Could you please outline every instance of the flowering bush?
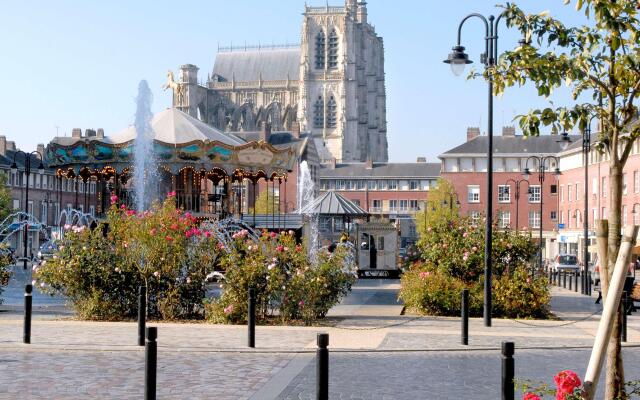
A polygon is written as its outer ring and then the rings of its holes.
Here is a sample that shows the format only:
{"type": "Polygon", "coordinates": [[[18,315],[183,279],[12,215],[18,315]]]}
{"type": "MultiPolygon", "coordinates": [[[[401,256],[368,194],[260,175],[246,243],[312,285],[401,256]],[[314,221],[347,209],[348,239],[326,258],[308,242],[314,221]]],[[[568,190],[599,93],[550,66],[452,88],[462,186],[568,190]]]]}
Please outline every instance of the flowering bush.
{"type": "MultiPolygon", "coordinates": [[[[475,305],[482,300],[484,265],[485,231],[469,218],[459,216],[457,206],[451,202],[455,197],[452,185],[444,180],[440,180],[437,188],[431,191],[429,197],[432,207],[415,218],[421,233],[416,253],[409,257],[401,283],[400,297],[407,307],[421,313],[440,315],[460,315],[460,291],[466,286],[470,291],[471,316],[480,311],[475,305]],[[424,280],[425,272],[431,274],[424,280]]],[[[526,276],[527,266],[537,251],[530,234],[517,234],[507,229],[496,229],[492,238],[492,272],[494,276],[494,315],[510,317],[547,317],[550,297],[544,277],[531,280],[526,276]]]]}
{"type": "Polygon", "coordinates": [[[241,232],[235,235],[231,250],[221,258],[221,265],[225,272],[224,289],[221,298],[207,303],[207,318],[217,322],[246,322],[249,287],[256,290],[256,310],[257,318],[262,320],[277,316],[283,321],[302,320],[308,323],[318,318],[324,317],[327,311],[341,299],[350,289],[355,279],[354,271],[342,268],[347,252],[347,247],[339,245],[333,253],[323,250],[319,251],[316,263],[312,265],[305,247],[296,244],[293,232],[277,234],[264,232],[258,243],[246,239],[246,235],[241,232]]]}
{"type": "MultiPolygon", "coordinates": [[[[11,261],[11,256],[8,250],[8,248],[4,248],[0,247],[0,295],[2,294],[3,290],[3,286],[7,285],[11,276],[11,272],[9,268],[11,261]]],[[[1,296],[0,299],[0,304],[2,304],[3,300],[1,296]]]]}
{"type": "Polygon", "coordinates": [[[532,387],[529,382],[522,383],[523,396],[523,400],[540,400],[546,395],[555,395],[556,400],[579,400],[583,399],[582,393],[583,389],[582,383],[576,372],[569,370],[563,370],[554,376],[555,389],[550,388],[544,384],[540,384],[535,387],[532,387]]]}
{"type": "Polygon", "coordinates": [[[111,196],[112,206],[108,212],[105,229],[90,230],[70,226],[62,239],[57,253],[53,258],[34,267],[35,283],[49,293],[60,293],[68,297],[81,318],[114,320],[134,317],[137,312],[137,295],[139,286],[147,286],[148,315],[153,318],[169,319],[202,317],[205,292],[205,277],[215,269],[217,241],[209,233],[197,230],[194,217],[175,209],[175,200],[171,197],[161,204],[154,204],[149,211],[140,213],[117,206],[117,197],[111,196]]]}

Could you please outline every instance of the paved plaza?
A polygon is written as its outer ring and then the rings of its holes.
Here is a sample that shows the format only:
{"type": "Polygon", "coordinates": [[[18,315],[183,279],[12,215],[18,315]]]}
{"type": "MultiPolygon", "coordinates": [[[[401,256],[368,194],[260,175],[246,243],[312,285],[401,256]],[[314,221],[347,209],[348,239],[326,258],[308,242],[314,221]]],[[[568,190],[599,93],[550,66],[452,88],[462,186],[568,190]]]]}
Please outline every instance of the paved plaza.
{"type": "MultiPolygon", "coordinates": [[[[507,339],[516,343],[516,374],[518,378],[551,383],[553,373],[563,369],[573,369],[583,375],[598,322],[600,307],[592,299],[568,290],[553,288],[553,311],[561,319],[546,321],[521,321],[494,319],[492,328],[485,328],[481,319],[470,320],[470,346],[461,346],[459,318],[401,316],[402,306],[396,300],[399,282],[391,280],[360,280],[349,297],[331,311],[323,326],[307,327],[258,326],[256,349],[246,349],[246,327],[192,323],[150,323],[158,328],[158,399],[315,399],[315,342],[318,331],[330,334],[330,399],[497,399],[500,392],[500,343],[507,339]]],[[[0,307],[0,399],[142,399],[144,379],[144,348],[136,346],[137,325],[133,322],[114,323],[75,321],[60,299],[34,297],[36,313],[33,324],[32,345],[22,344],[22,324],[19,291],[19,282],[9,289],[6,305],[0,307]]],[[[640,361],[640,319],[635,314],[629,318],[628,344],[624,349],[627,379],[640,379],[639,369],[631,367],[640,361]]]]}

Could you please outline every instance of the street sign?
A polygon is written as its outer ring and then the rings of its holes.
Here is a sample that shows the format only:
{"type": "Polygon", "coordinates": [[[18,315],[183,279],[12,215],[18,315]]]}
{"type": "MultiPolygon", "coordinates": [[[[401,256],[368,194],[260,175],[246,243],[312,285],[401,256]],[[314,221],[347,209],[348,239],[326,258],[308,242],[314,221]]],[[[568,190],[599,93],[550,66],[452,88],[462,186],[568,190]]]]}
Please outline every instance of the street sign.
{"type": "Polygon", "coordinates": [[[565,225],[564,223],[560,223],[559,225],[558,223],[558,228],[560,229],[564,229],[565,225]]]}

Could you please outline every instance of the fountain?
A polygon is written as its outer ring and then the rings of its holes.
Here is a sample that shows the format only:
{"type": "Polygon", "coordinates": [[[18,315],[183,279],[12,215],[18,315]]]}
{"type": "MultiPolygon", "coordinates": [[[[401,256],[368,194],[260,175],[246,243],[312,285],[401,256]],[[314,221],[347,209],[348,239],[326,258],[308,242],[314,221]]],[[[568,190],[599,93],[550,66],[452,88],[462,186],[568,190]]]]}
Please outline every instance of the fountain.
{"type": "MultiPolygon", "coordinates": [[[[300,165],[300,173],[298,179],[298,212],[302,213],[303,208],[312,203],[315,197],[315,190],[309,167],[306,161],[303,161],[300,165]]],[[[318,223],[319,219],[318,215],[314,213],[305,215],[309,222],[308,246],[311,259],[315,262],[315,256],[319,246],[318,239],[318,223]]]]}
{"type": "Polygon", "coordinates": [[[136,137],[134,147],[134,174],[135,206],[137,211],[143,211],[149,208],[152,199],[158,198],[157,190],[154,190],[157,182],[156,165],[153,146],[153,137],[151,125],[152,114],[151,107],[153,96],[146,80],[142,80],[139,84],[136,102],[137,106],[134,125],[136,132],[136,137]]]}

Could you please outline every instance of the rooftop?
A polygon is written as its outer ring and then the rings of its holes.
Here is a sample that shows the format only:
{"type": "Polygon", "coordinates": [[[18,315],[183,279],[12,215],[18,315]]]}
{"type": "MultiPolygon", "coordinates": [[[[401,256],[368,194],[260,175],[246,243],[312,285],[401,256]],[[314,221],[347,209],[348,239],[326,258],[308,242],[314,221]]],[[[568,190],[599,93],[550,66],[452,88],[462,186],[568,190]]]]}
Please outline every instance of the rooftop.
{"type": "MultiPolygon", "coordinates": [[[[556,154],[562,151],[559,135],[521,136],[523,135],[509,136],[493,136],[493,154],[556,154]]],[[[440,158],[451,156],[473,154],[486,154],[488,145],[488,136],[478,136],[460,145],[441,154],[440,158]]],[[[570,135],[572,142],[579,141],[580,135],[570,135]]]]}
{"type": "Polygon", "coordinates": [[[266,81],[271,81],[286,80],[297,81],[299,77],[300,57],[300,48],[297,46],[283,48],[240,51],[219,52],[216,56],[212,75],[212,79],[224,82],[229,82],[233,80],[241,82],[248,82],[261,80],[266,81]]]}
{"type": "Polygon", "coordinates": [[[350,163],[336,164],[335,169],[331,166],[324,166],[319,171],[320,178],[347,178],[370,177],[407,178],[413,178],[438,177],[440,174],[441,163],[434,163],[418,162],[416,163],[372,163],[370,167],[365,163],[350,163]]]}

